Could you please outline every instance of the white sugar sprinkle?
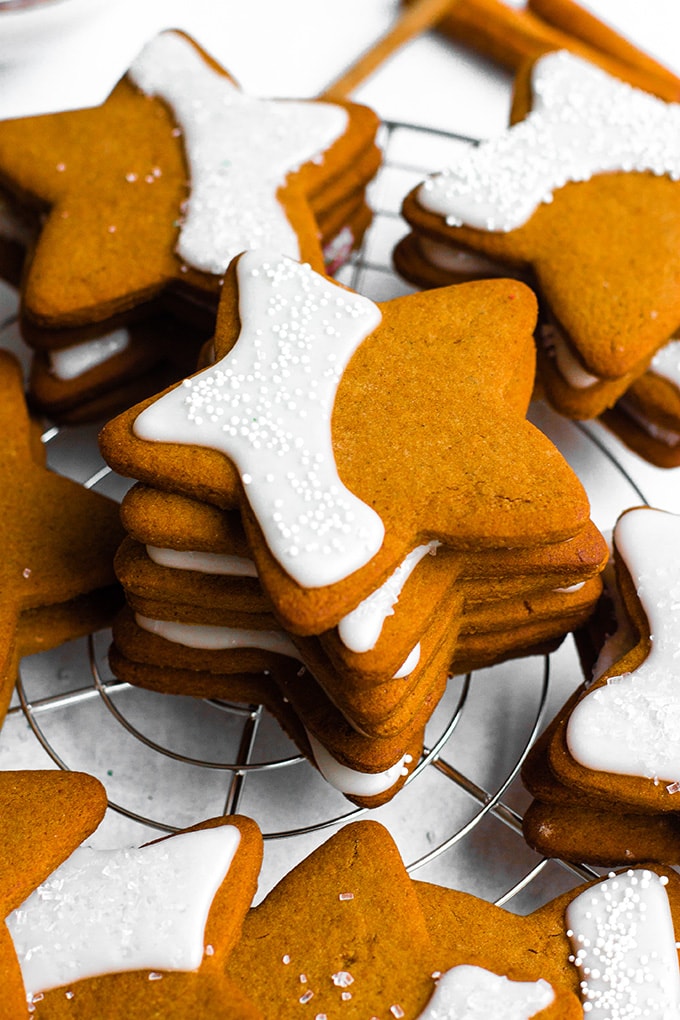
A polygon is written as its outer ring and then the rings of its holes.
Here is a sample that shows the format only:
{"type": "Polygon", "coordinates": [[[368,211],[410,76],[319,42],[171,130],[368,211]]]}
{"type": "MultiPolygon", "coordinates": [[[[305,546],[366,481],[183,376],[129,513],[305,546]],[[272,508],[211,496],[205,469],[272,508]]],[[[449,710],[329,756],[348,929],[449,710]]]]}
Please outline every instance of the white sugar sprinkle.
{"type": "Polygon", "coordinates": [[[585,181],[597,173],[612,171],[650,171],[677,181],[680,177],[680,104],[666,103],[623,82],[570,53],[564,51],[547,54],[535,63],[532,75],[533,107],[527,117],[496,137],[477,146],[470,145],[453,166],[425,182],[419,190],[420,205],[444,217],[450,226],[465,224],[481,229],[501,232],[516,229],[526,222],[541,202],[549,204],[555,191],[570,181],[585,181]]]}

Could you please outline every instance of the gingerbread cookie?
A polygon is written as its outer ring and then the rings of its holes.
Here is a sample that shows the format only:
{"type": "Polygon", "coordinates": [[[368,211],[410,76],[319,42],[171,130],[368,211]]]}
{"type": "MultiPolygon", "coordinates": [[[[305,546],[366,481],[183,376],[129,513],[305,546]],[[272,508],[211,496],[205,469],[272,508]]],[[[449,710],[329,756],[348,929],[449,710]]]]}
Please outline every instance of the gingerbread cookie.
{"type": "Polygon", "coordinates": [[[432,946],[414,888],[388,831],[376,822],[363,821],[345,826],[285,876],[260,905],[252,909],[245,919],[242,938],[231,955],[227,973],[250,995],[266,1017],[299,1017],[305,1004],[313,1016],[382,1017],[417,1017],[427,1002],[432,989],[432,946]]]}
{"type": "Polygon", "coordinates": [[[404,202],[404,214],[416,232],[446,245],[465,248],[508,266],[508,272],[532,273],[542,302],[544,326],[539,333],[539,373],[548,399],[562,412],[573,417],[593,417],[612,405],[646,369],[653,355],[672,337],[680,321],[680,271],[676,257],[680,219],[680,199],[675,154],[666,139],[675,136],[680,107],[634,89],[568,52],[546,54],[518,76],[511,127],[499,137],[463,153],[457,163],[415,189],[404,202]]]}
{"type": "Polygon", "coordinates": [[[226,278],[216,340],[217,364],[179,387],[114,419],[101,433],[102,452],[113,468],[148,484],[228,508],[240,506],[260,579],[285,627],[302,634],[326,631],[390,576],[413,548],[432,538],[451,548],[529,547],[568,539],[588,524],[588,504],[580,484],[552,445],[524,418],[533,380],[533,296],[518,283],[496,281],[399,298],[379,307],[284,257],[249,253],[238,259],[226,278]],[[288,349],[287,331],[294,330],[298,306],[303,318],[300,355],[288,349]],[[257,331],[265,326],[271,348],[264,371],[257,331]],[[248,367],[241,380],[240,353],[258,365],[251,381],[248,367]],[[464,427],[470,406],[475,406],[474,430],[464,427]],[[493,375],[493,385],[481,386],[486,365],[493,375]],[[235,405],[233,396],[245,384],[249,388],[235,405]],[[290,415],[275,425],[271,414],[290,415]],[[319,341],[332,336],[332,351],[319,341]],[[270,306],[272,317],[256,310],[270,306]],[[240,298],[241,320],[234,313],[240,298]],[[305,389],[321,373],[312,391],[305,389]]]}
{"type": "Polygon", "coordinates": [[[266,1016],[299,1017],[300,1006],[310,1004],[316,1016],[330,1016],[339,1011],[351,1018],[379,1016],[418,1020],[464,1015],[472,1020],[508,1015],[525,1020],[574,1020],[592,1010],[623,1017],[630,1008],[676,1011],[680,1000],[677,936],[680,926],[680,881],[674,872],[659,868],[642,868],[615,874],[570,891],[526,917],[517,916],[466,893],[412,881],[387,830],[375,822],[360,821],[344,827],[285,876],[260,905],[248,912],[242,938],[229,959],[228,972],[248,992],[266,1016]]]}
{"type": "Polygon", "coordinates": [[[116,503],[37,464],[33,449],[33,431],[25,408],[20,367],[11,354],[0,352],[1,413],[4,423],[4,439],[0,454],[0,470],[3,480],[0,502],[7,541],[0,574],[2,578],[0,605],[0,679],[0,705],[4,714],[15,678],[14,654],[19,648],[19,630],[22,614],[58,609],[57,615],[35,634],[34,642],[46,648],[86,632],[90,622],[100,627],[109,622],[121,599],[113,571],[113,557],[122,535],[116,503]]]}
{"type": "Polygon", "coordinates": [[[419,882],[414,883],[438,956],[439,983],[429,1011],[420,1020],[434,1020],[439,1016],[455,1015],[454,1006],[462,1007],[453,980],[462,982],[461,998],[475,987],[479,994],[479,1011],[468,1014],[475,1017],[501,1015],[513,990],[521,1003],[523,994],[529,997],[518,1016],[529,1017],[537,1012],[536,1002],[549,1005],[538,1016],[563,1018],[587,1015],[625,1016],[629,1010],[669,1010],[671,1015],[680,1001],[677,936],[680,926],[680,885],[677,874],[669,869],[648,867],[612,874],[564,894],[527,916],[517,916],[468,894],[419,882]],[[467,968],[470,963],[476,965],[472,974],[467,968]]]}
{"type": "Polygon", "coordinates": [[[224,975],[225,964],[255,890],[261,858],[261,835],[252,820],[235,816],[211,820],[136,850],[95,850],[80,846],[8,915],[6,923],[19,963],[29,1010],[39,1017],[85,1017],[114,1007],[128,1016],[148,1016],[148,1009],[162,1010],[164,1016],[185,1017],[187,1007],[204,1011],[214,999],[218,1015],[256,1020],[258,1012],[230,986],[224,975]],[[234,1011],[220,1014],[221,996],[228,996],[234,1011]]]}
{"type": "MultiPolygon", "coordinates": [[[[2,834],[0,854],[0,873],[2,877],[0,892],[0,914],[3,919],[12,911],[16,910],[30,893],[54,871],[95,829],[103,817],[106,809],[106,796],[103,786],[93,777],[83,773],[38,770],[34,771],[0,771],[0,826],[2,834]]],[[[0,1016],[5,1020],[27,1015],[25,994],[21,972],[10,935],[5,924],[0,924],[0,973],[2,978],[3,994],[0,1000],[0,1016]]]]}
{"type": "Polygon", "coordinates": [[[10,190],[30,199],[47,213],[26,274],[23,298],[25,314],[40,325],[59,328],[106,320],[117,313],[152,305],[166,292],[186,315],[193,305],[213,307],[222,277],[232,257],[245,249],[272,243],[292,256],[320,263],[319,239],[329,245],[345,227],[363,229],[362,193],[381,161],[374,140],[378,122],[373,112],[354,103],[254,99],[243,94],[224,70],[184,34],[168,31],[150,41],[104,104],[97,108],[5,121],[0,127],[0,177],[10,190]],[[338,222],[336,209],[346,207],[338,222]],[[111,144],[124,137],[125,145],[111,144]]]}

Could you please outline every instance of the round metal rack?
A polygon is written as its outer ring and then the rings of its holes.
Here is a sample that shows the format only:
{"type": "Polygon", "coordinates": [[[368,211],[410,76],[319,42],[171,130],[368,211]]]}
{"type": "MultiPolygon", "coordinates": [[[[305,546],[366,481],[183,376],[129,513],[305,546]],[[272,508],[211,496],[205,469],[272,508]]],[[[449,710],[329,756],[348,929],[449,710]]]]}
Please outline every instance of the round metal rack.
{"type": "MultiPolygon", "coordinates": [[[[366,814],[329,787],[282,733],[261,706],[160,695],[134,688],[112,676],[106,657],[110,635],[102,633],[23,660],[15,694],[0,741],[0,763],[4,767],[51,767],[88,770],[107,785],[110,810],[94,845],[141,843],[161,831],[169,833],[210,815],[239,812],[253,816],[265,835],[265,859],[259,896],[339,825],[366,814]]],[[[517,778],[524,758],[543,725],[580,680],[577,659],[569,640],[552,656],[517,660],[452,680],[427,729],[424,754],[403,790],[387,805],[369,814],[388,825],[411,871],[416,877],[462,889],[524,913],[579,881],[597,875],[591,868],[544,860],[527,848],[522,836],[522,812],[529,799],[517,778]]],[[[383,126],[384,165],[370,193],[376,219],[360,250],[339,276],[357,291],[379,301],[411,290],[391,270],[390,251],[405,227],[399,216],[400,201],[411,185],[447,162],[447,155],[464,139],[392,122],[383,126]]],[[[607,499],[620,507],[647,501],[636,484],[589,426],[563,421],[539,404],[531,413],[581,475],[599,480],[593,492],[606,480],[607,499]]],[[[50,465],[101,491],[120,497],[127,486],[102,463],[96,445],[96,428],[49,428],[44,435],[50,465]]],[[[0,327],[0,342],[11,326],[9,318],[0,327]]]]}

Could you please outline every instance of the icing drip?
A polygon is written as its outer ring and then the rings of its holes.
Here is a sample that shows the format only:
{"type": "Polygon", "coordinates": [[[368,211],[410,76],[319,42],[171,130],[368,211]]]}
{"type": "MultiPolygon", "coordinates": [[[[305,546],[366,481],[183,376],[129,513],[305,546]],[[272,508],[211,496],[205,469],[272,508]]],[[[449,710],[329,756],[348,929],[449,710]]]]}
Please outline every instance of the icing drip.
{"type": "Polygon", "coordinates": [[[490,1020],[528,1020],[553,1002],[555,995],[550,984],[542,978],[535,982],[515,982],[477,966],[459,965],[444,973],[438,980],[435,990],[427,1007],[420,1015],[418,1020],[490,1020]]]}
{"type": "Polygon", "coordinates": [[[680,105],[666,103],[610,76],[606,72],[563,50],[544,56],[535,63],[532,74],[533,108],[525,119],[478,146],[470,145],[456,164],[425,182],[417,192],[421,206],[446,218],[450,226],[468,225],[479,229],[506,232],[524,225],[541,203],[550,203],[554,192],[567,183],[587,180],[595,174],[606,172],[645,172],[680,179],[680,105]]]}
{"type": "Polygon", "coordinates": [[[420,661],[421,649],[420,641],[418,642],[411,651],[402,665],[394,674],[393,679],[398,679],[406,677],[414,670],[420,661]]]}
{"type": "Polygon", "coordinates": [[[196,551],[177,550],[150,546],[146,546],[146,551],[150,559],[159,565],[173,569],[192,570],[207,574],[246,577],[257,577],[257,572],[253,561],[245,557],[196,551]]]}
{"type": "Polygon", "coordinates": [[[207,650],[222,650],[246,648],[254,648],[273,652],[296,659],[301,658],[290,638],[283,632],[251,629],[251,630],[221,626],[190,624],[168,621],[156,620],[136,614],[135,619],[140,627],[169,641],[188,647],[207,650]]]}
{"type": "Polygon", "coordinates": [[[132,81],[146,94],[160,97],[169,105],[182,132],[190,171],[190,196],[177,247],[178,255],[195,269],[221,275],[233,257],[243,251],[266,246],[299,258],[298,240],[277,198],[277,191],[285,182],[287,175],[307,162],[320,162],[322,155],[345,131],[349,117],[342,107],[329,103],[263,100],[243,95],[229,79],[212,69],[186,39],[175,33],[163,33],[145,47],[128,72],[132,81]]]}
{"type": "Polygon", "coordinates": [[[347,795],[369,797],[378,795],[392,788],[406,771],[406,766],[412,762],[411,755],[405,755],[386,771],[375,773],[360,772],[338,762],[322,744],[310,733],[306,731],[315,762],[324,779],[334,788],[347,795]]]}
{"type": "Polygon", "coordinates": [[[622,515],[615,529],[615,544],[633,579],[652,637],[651,652],[634,672],[609,679],[606,685],[589,692],[572,712],[567,729],[567,741],[571,755],[586,767],[603,771],[672,781],[680,778],[680,698],[677,680],[678,629],[680,623],[680,559],[676,554],[680,538],[680,516],[644,507],[622,515]]]}
{"type": "Polygon", "coordinates": [[[128,348],[130,341],[130,337],[127,329],[119,329],[99,338],[62,349],[49,352],[48,356],[50,371],[55,377],[63,381],[74,379],[101,365],[128,348]]]}
{"type": "Polygon", "coordinates": [[[248,500],[258,520],[269,549],[289,575],[306,588],[333,584],[366,564],[381,546],[385,528],[377,514],[345,488],[336,470],[331,433],[331,414],[340,377],[356,348],[380,324],[380,310],[367,299],[336,286],[310,268],[278,255],[248,252],[237,263],[242,331],[236,344],[226,357],[168,393],[137,416],[133,432],[142,439],[208,446],[227,454],[239,470],[248,500]]]}
{"type": "Polygon", "coordinates": [[[365,652],[374,648],[379,638],[385,619],[393,613],[404,586],[416,567],[427,554],[435,554],[441,543],[437,541],[431,541],[412,550],[389,578],[340,621],[338,625],[339,636],[347,648],[358,653],[365,652]]]}
{"type": "Polygon", "coordinates": [[[650,365],[650,369],[656,374],[668,380],[680,389],[680,340],[671,340],[660,349],[654,356],[650,365]]]}
{"type": "Polygon", "coordinates": [[[675,1020],[680,1014],[680,976],[673,924],[663,879],[648,870],[631,870],[624,874],[612,876],[577,896],[567,908],[566,917],[574,955],[571,959],[581,973],[581,996],[587,1020],[633,1020],[644,1016],[658,1020],[675,1020]]]}
{"type": "Polygon", "coordinates": [[[570,386],[577,389],[586,389],[600,382],[600,378],[587,372],[571,351],[563,335],[555,325],[548,323],[542,323],[539,328],[539,336],[542,344],[548,354],[554,358],[559,373],[570,386]]]}
{"type": "Polygon", "coordinates": [[[142,969],[191,971],[199,968],[204,954],[204,931],[212,900],[229,870],[240,841],[239,829],[230,825],[178,835],[160,843],[136,849],[107,851],[79,848],[6,919],[16,949],[29,1002],[40,992],[98,975],[142,969]]]}

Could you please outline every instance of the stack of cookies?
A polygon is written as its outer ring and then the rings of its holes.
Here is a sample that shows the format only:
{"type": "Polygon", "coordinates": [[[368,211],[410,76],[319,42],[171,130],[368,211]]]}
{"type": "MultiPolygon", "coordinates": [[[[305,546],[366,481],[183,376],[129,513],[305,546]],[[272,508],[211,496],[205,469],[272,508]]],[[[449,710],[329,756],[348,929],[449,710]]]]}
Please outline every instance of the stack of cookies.
{"type": "Polygon", "coordinates": [[[359,243],[372,217],[364,193],[380,164],[382,154],[374,142],[379,120],[368,108],[349,102],[266,100],[246,96],[227,73],[184,34],[169,31],[150,41],[102,106],[0,122],[0,179],[10,202],[33,214],[32,228],[7,252],[8,269],[16,279],[17,243],[29,251],[22,287],[22,332],[36,353],[30,385],[34,406],[60,421],[99,420],[180,378],[193,369],[200,346],[212,332],[221,280],[233,255],[269,243],[295,258],[316,259],[321,245],[326,266],[337,269],[359,243]]]}
{"type": "Polygon", "coordinates": [[[520,72],[516,83],[511,127],[495,139],[477,146],[466,144],[453,165],[417,187],[405,199],[403,210],[412,231],[395,250],[395,264],[404,277],[427,288],[459,280],[509,274],[529,282],[541,299],[541,316],[537,337],[539,376],[547,399],[561,414],[579,419],[601,416],[626,443],[657,466],[680,465],[680,377],[676,335],[680,325],[680,188],[677,144],[680,106],[636,88],[567,51],[548,53],[520,72]]]}
{"type": "Polygon", "coordinates": [[[677,559],[668,552],[676,548],[680,534],[680,516],[646,506],[629,509],[618,518],[613,534],[613,566],[601,604],[577,638],[586,677],[531,751],[522,774],[525,784],[535,798],[524,818],[525,835],[531,846],[550,856],[607,865],[654,860],[673,865],[680,863],[680,766],[676,667],[678,643],[680,573],[677,559]]]}
{"type": "Polygon", "coordinates": [[[102,454],[117,472],[137,480],[121,508],[128,534],[115,563],[129,603],[115,627],[111,663],[118,676],[156,689],[265,703],[330,781],[358,803],[375,805],[393,794],[419,760],[426,724],[451,674],[550,647],[589,614],[599,594],[606,546],[589,519],[589,505],[582,487],[557,450],[525,417],[533,385],[535,301],[529,289],[512,280],[483,282],[403,297],[378,305],[345,289],[319,271],[274,252],[250,251],[234,260],[225,277],[210,365],[188,380],[116,417],[101,433],[102,454]]]}

